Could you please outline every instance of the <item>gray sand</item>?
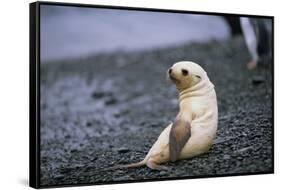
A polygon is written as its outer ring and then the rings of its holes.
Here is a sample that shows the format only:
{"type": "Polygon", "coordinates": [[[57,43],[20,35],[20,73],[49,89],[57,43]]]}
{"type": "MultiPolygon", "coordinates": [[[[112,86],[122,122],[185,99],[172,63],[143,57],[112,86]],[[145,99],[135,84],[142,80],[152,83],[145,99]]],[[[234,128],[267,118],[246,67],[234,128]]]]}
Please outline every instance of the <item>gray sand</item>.
{"type": "Polygon", "coordinates": [[[224,42],[218,42],[214,41],[206,44],[195,44],[148,51],[128,53],[120,52],[95,56],[77,60],[48,63],[41,66],[41,186],[75,184],[97,184],[103,182],[116,182],[132,180],[159,179],[163,178],[207,176],[237,174],[268,173],[273,171],[272,148],[272,79],[270,67],[263,67],[251,72],[246,69],[246,62],[250,59],[248,52],[242,39],[238,38],[224,42]],[[113,165],[130,163],[142,160],[163,129],[175,118],[178,110],[176,89],[173,84],[166,80],[166,71],[173,63],[182,60],[192,60],[202,65],[208,73],[210,80],[214,83],[217,94],[219,111],[219,121],[217,137],[214,144],[208,153],[188,160],[184,160],[166,164],[168,171],[153,171],[147,167],[107,171],[102,170],[113,165]]]}

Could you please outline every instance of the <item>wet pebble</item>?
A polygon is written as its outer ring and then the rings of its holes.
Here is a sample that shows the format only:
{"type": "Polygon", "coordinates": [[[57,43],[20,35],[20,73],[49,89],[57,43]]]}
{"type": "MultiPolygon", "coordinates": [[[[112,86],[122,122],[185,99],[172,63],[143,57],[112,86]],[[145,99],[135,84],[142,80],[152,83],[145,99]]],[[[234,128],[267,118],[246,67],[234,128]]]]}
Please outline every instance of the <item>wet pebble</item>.
{"type": "Polygon", "coordinates": [[[130,151],[130,149],[125,147],[122,147],[117,150],[119,154],[120,153],[126,153],[130,151]]]}
{"type": "Polygon", "coordinates": [[[105,105],[113,105],[117,103],[118,101],[116,98],[112,97],[110,98],[105,101],[105,105]]]}
{"type": "Polygon", "coordinates": [[[253,76],[253,77],[251,81],[253,85],[258,85],[265,82],[265,80],[263,76],[253,76]]]}

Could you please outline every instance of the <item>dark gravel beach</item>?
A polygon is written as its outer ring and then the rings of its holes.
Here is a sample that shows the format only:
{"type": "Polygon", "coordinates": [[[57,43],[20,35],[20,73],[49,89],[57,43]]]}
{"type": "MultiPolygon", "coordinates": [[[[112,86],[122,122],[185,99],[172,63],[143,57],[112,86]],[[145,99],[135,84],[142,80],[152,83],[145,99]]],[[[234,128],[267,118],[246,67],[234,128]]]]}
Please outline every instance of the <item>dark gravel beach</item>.
{"type": "Polygon", "coordinates": [[[59,61],[41,64],[41,186],[95,183],[167,178],[224,175],[235,174],[268,173],[273,171],[272,139],[273,135],[272,100],[272,81],[271,66],[263,66],[253,71],[247,71],[246,64],[250,58],[246,47],[241,38],[220,42],[214,41],[204,44],[191,44],[139,52],[102,54],[80,59],[59,61]],[[105,168],[120,164],[134,163],[142,160],[163,129],[174,119],[178,111],[177,93],[174,85],[166,79],[166,70],[174,63],[183,60],[191,60],[201,65],[207,72],[210,79],[213,83],[217,94],[219,113],[219,120],[217,136],[214,144],[208,153],[188,160],[184,160],[166,164],[170,170],[164,171],[154,171],[146,167],[106,171],[105,168]]]}

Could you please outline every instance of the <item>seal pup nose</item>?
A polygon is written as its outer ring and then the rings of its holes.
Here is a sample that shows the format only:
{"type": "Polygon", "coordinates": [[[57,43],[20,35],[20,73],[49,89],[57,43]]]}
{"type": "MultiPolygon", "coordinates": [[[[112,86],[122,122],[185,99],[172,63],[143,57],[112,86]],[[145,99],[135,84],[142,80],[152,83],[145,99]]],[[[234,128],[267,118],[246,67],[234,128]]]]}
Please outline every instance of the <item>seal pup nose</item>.
{"type": "Polygon", "coordinates": [[[171,67],[168,71],[169,75],[170,74],[172,73],[172,69],[171,67]]]}

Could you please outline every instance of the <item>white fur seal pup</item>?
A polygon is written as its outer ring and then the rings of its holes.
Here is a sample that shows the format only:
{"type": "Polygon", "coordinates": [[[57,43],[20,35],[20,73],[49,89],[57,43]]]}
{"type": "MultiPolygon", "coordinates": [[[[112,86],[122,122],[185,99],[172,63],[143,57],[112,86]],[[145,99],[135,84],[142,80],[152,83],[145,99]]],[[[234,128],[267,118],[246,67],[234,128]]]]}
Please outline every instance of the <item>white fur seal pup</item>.
{"type": "Polygon", "coordinates": [[[195,63],[187,61],[183,61],[174,64],[168,71],[169,78],[174,82],[179,93],[179,112],[176,117],[175,122],[168,125],[160,135],[144,159],[140,162],[126,165],[117,166],[113,168],[126,168],[137,167],[147,165],[149,168],[158,170],[162,169],[166,169],[166,167],[160,164],[170,161],[174,161],[182,159],[187,159],[199,155],[208,151],[211,146],[217,130],[218,116],[218,112],[216,95],[213,84],[210,81],[206,73],[201,66],[195,63]]]}

